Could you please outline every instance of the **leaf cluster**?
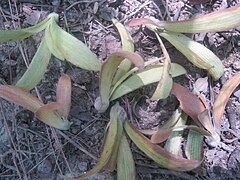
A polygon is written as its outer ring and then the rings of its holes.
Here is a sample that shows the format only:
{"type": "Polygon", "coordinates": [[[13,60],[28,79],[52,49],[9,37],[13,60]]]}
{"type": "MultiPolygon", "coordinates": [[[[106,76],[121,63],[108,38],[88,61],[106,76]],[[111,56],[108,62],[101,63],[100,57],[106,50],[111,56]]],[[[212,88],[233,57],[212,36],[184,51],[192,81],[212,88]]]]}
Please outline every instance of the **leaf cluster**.
{"type": "MultiPolygon", "coordinates": [[[[204,135],[209,145],[216,146],[221,142],[218,131],[227,101],[233,91],[240,84],[240,73],[236,74],[224,84],[212,108],[212,115],[206,102],[183,86],[174,82],[172,78],[182,75],[187,72],[182,66],[176,63],[172,63],[167,50],[161,38],[166,39],[192,63],[198,67],[207,71],[214,80],[218,80],[224,72],[224,67],[221,61],[211,50],[187,37],[184,33],[214,32],[226,30],[240,25],[240,7],[237,6],[185,21],[168,22],[149,18],[134,19],[126,24],[130,26],[144,25],[155,33],[164,57],[146,61],[134,51],[134,46],[131,36],[123,24],[113,18],[113,23],[118,30],[122,41],[122,50],[112,53],[101,65],[94,53],[80,41],[59,27],[57,23],[58,15],[54,13],[50,14],[46,19],[35,26],[29,28],[16,30],[0,31],[0,42],[22,40],[34,34],[44,30],[44,34],[38,49],[25,73],[16,85],[0,85],[0,97],[14,103],[18,104],[35,113],[36,117],[48,125],[63,130],[68,130],[71,124],[67,119],[70,110],[71,100],[71,81],[69,75],[62,75],[58,81],[56,93],[56,102],[44,104],[28,91],[35,87],[43,77],[52,54],[60,60],[66,60],[81,68],[94,71],[100,71],[99,84],[99,95],[94,104],[99,113],[106,112],[111,102],[141,87],[154,83],[158,84],[151,98],[152,100],[163,99],[172,94],[178,99],[180,106],[164,125],[148,130],[139,130],[129,122],[127,112],[117,103],[111,107],[110,118],[106,131],[102,153],[96,165],[89,171],[75,179],[83,179],[102,169],[114,170],[117,166],[118,179],[135,179],[135,166],[127,136],[132,140],[137,147],[153,160],[161,166],[176,171],[189,171],[199,166],[203,160],[202,144],[204,135]],[[161,142],[165,142],[164,147],[160,146],[161,142]],[[187,124],[187,119],[192,120],[187,124]],[[181,143],[184,138],[185,144],[181,143]]],[[[68,177],[62,177],[66,179],[73,179],[68,177]]]]}

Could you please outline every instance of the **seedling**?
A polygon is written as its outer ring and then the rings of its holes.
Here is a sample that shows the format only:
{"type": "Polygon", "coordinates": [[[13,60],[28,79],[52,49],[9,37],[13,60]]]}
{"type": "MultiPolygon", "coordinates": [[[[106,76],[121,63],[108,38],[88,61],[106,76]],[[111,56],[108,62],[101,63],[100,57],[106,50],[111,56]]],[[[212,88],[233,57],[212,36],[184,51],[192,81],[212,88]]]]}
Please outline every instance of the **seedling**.
{"type": "Polygon", "coordinates": [[[50,126],[63,130],[68,130],[71,124],[67,119],[70,110],[71,100],[71,81],[69,77],[70,76],[64,75],[60,77],[60,78],[57,85],[56,96],[56,102],[52,102],[50,103],[44,104],[37,98],[25,90],[22,89],[15,86],[7,85],[0,85],[0,97],[8,101],[18,104],[27,109],[33,112],[39,120],[50,126]]]}
{"type": "Polygon", "coordinates": [[[66,60],[71,63],[79,67],[87,70],[98,71],[100,70],[100,63],[97,58],[95,54],[91,52],[89,48],[79,40],[63,30],[57,24],[58,19],[58,15],[52,12],[47,18],[35,26],[23,29],[15,30],[10,30],[0,31],[0,42],[13,41],[17,41],[22,40],[39,32],[45,30],[42,40],[35,55],[34,56],[27,70],[22,77],[17,83],[16,86],[26,90],[30,90],[36,86],[42,78],[44,74],[47,70],[47,66],[50,60],[52,54],[56,57],[61,60],[66,60]]]}
{"type": "MultiPolygon", "coordinates": [[[[104,62],[101,69],[100,78],[100,97],[96,100],[95,104],[95,108],[100,112],[105,112],[109,105],[109,102],[146,85],[157,82],[161,79],[161,73],[163,70],[163,64],[148,66],[148,65],[159,60],[151,61],[144,63],[142,58],[137,54],[124,51],[120,51],[110,55],[108,59],[104,62]],[[114,75],[116,74],[118,65],[126,58],[132,61],[137,67],[132,69],[124,75],[114,84],[113,83],[114,75]],[[146,67],[143,69],[144,65],[146,67]]],[[[185,69],[181,66],[172,62],[171,67],[173,72],[172,77],[175,77],[186,73],[185,69]]]]}
{"type": "Polygon", "coordinates": [[[100,96],[95,102],[95,107],[100,113],[105,112],[109,105],[109,102],[118,98],[122,96],[146,85],[160,81],[156,91],[160,91],[159,95],[160,94],[165,98],[169,95],[172,85],[172,77],[179,76],[187,72],[182,66],[175,63],[171,63],[168,55],[165,49],[164,54],[165,55],[163,64],[159,63],[158,57],[153,60],[144,63],[144,60],[140,56],[133,52],[133,43],[130,35],[123,25],[113,19],[113,21],[119,32],[121,37],[124,51],[119,51],[110,55],[106,61],[102,64],[100,75],[100,96]],[[131,69],[131,64],[133,64],[137,67],[131,69]],[[171,68],[173,70],[169,72],[171,68]],[[155,63],[155,65],[151,64],[155,63]]]}

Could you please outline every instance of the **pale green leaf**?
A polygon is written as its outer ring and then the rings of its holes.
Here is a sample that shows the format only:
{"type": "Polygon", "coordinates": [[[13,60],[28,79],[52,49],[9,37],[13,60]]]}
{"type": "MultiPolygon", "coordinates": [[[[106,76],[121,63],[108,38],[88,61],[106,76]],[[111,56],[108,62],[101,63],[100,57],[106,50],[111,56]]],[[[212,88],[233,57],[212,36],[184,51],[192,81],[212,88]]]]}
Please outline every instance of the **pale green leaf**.
{"type": "Polygon", "coordinates": [[[51,57],[51,53],[48,48],[45,41],[45,38],[43,38],[41,43],[29,66],[27,70],[21,78],[17,83],[16,86],[20,88],[24,89],[28,91],[35,87],[40,81],[43,77],[45,72],[47,71],[47,67],[50,59],[51,57]]]}
{"type": "Polygon", "coordinates": [[[94,174],[103,168],[107,163],[111,157],[114,147],[116,143],[117,133],[118,126],[118,122],[119,116],[121,119],[121,116],[122,110],[118,104],[114,105],[116,106],[113,106],[110,112],[110,120],[104,144],[102,153],[96,165],[90,170],[84,174],[78,177],[77,177],[73,179],[79,180],[84,179],[94,174]]]}
{"type": "Polygon", "coordinates": [[[113,79],[119,65],[122,61],[126,58],[132,61],[136,66],[141,67],[144,65],[144,62],[142,58],[137,54],[131,52],[123,51],[118,51],[118,52],[111,54],[108,58],[103,64],[101,69],[100,80],[100,96],[95,102],[95,107],[98,111],[99,112],[105,112],[109,105],[110,91],[111,93],[112,83],[113,79]]]}
{"type": "MultiPolygon", "coordinates": [[[[152,65],[137,73],[131,76],[117,87],[112,94],[110,100],[113,100],[118,98],[137,89],[152,83],[158,82],[159,81],[161,77],[161,73],[163,69],[162,65],[152,65]]],[[[181,66],[177,64],[173,63],[171,65],[172,73],[172,77],[180,76],[181,75],[186,73],[186,70],[181,66]]]]}
{"type": "Polygon", "coordinates": [[[240,26],[240,5],[220,10],[204,15],[196,17],[193,17],[193,18],[189,20],[175,21],[160,21],[156,19],[152,18],[149,19],[147,18],[134,19],[129,22],[128,23],[129,26],[133,26],[140,25],[144,24],[154,26],[158,28],[163,29],[174,32],[189,33],[211,32],[216,32],[228,30],[236,27],[240,26]]]}
{"type": "MultiPolygon", "coordinates": [[[[176,155],[181,156],[183,155],[182,148],[182,144],[183,136],[182,138],[183,132],[184,131],[173,131],[165,143],[164,148],[165,149],[171,153],[175,154],[176,155]]],[[[186,124],[188,116],[182,111],[180,118],[176,124],[174,125],[177,126],[181,126],[186,124]]]]}
{"type": "MultiPolygon", "coordinates": [[[[112,19],[114,25],[117,29],[120,35],[122,44],[122,50],[132,52],[134,52],[134,46],[132,38],[128,31],[123,24],[116,20],[117,19],[112,19]]],[[[125,74],[130,70],[132,64],[130,60],[126,59],[120,63],[120,64],[117,71],[112,84],[114,84],[125,74]]]]}
{"type": "MultiPolygon", "coordinates": [[[[140,70],[138,67],[135,67],[133,68],[122,76],[114,85],[111,89],[111,91],[110,96],[111,96],[117,87],[131,75],[134,73],[135,73],[140,70]]],[[[155,62],[159,62],[160,58],[155,58],[152,60],[150,60],[146,62],[144,62],[144,66],[146,69],[146,67],[151,65],[152,64],[157,63],[155,62]]],[[[158,64],[161,65],[163,64],[158,64]]]]}
{"type": "Polygon", "coordinates": [[[207,70],[208,72],[213,78],[215,80],[219,79],[222,75],[224,71],[224,67],[220,59],[210,50],[201,44],[193,40],[182,34],[180,34],[168,31],[169,32],[160,32],[159,35],[165,38],[185,56],[187,57],[189,61],[190,61],[199,68],[207,70]]]}
{"type": "Polygon", "coordinates": [[[123,123],[126,119],[127,116],[125,111],[118,103],[112,107],[116,109],[115,110],[110,112],[113,114],[110,114],[111,118],[113,118],[117,119],[118,124],[117,131],[117,136],[115,142],[115,144],[112,151],[112,154],[106,165],[105,164],[104,169],[110,170],[111,171],[115,170],[117,162],[117,160],[119,152],[119,148],[121,140],[123,133],[123,123]]]}
{"type": "Polygon", "coordinates": [[[79,40],[62,29],[57,25],[56,21],[52,19],[50,24],[49,25],[46,29],[45,33],[46,39],[47,44],[49,49],[53,54],[55,56],[61,60],[66,60],[75,65],[81,68],[88,70],[99,71],[100,69],[100,63],[95,54],[83,43],[79,40]]]}
{"type": "Polygon", "coordinates": [[[15,41],[22,40],[28,37],[45,29],[48,25],[50,21],[50,17],[46,18],[46,19],[39,23],[34,26],[27,28],[20,29],[14,30],[0,30],[0,42],[15,41]]]}

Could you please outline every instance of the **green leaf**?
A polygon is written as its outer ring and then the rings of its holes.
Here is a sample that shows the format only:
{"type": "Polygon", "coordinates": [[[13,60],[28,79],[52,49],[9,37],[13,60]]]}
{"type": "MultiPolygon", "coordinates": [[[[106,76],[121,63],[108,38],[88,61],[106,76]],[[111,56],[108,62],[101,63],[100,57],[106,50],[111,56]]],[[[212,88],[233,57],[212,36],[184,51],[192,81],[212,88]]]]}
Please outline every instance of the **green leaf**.
{"type": "MultiPolygon", "coordinates": [[[[122,44],[122,50],[132,52],[134,52],[134,46],[132,38],[128,31],[123,24],[116,20],[117,19],[112,19],[114,25],[117,29],[120,35],[122,44]]],[[[113,81],[113,85],[114,84],[125,74],[130,70],[132,64],[130,60],[126,59],[124,59],[120,64],[117,71],[113,81]]]]}
{"type": "Polygon", "coordinates": [[[67,130],[69,129],[71,124],[68,120],[61,116],[60,115],[58,112],[61,106],[62,105],[56,102],[51,102],[53,103],[49,103],[39,108],[35,113],[37,118],[46,124],[52,127],[59,128],[57,129],[63,130],[67,130]]]}
{"type": "Polygon", "coordinates": [[[46,18],[46,19],[39,23],[34,26],[27,28],[15,30],[0,30],[0,42],[15,41],[23,40],[24,39],[28,37],[45,29],[48,25],[50,21],[51,17],[46,18]]]}
{"type": "Polygon", "coordinates": [[[190,61],[199,68],[207,70],[210,75],[212,76],[214,80],[218,80],[222,75],[224,71],[224,67],[220,59],[211,51],[200,43],[196,42],[184,35],[168,31],[169,32],[161,32],[158,34],[166,39],[177,49],[185,56],[187,57],[189,61],[190,61]]]}
{"type": "Polygon", "coordinates": [[[177,21],[160,21],[156,19],[148,19],[146,18],[134,19],[129,22],[128,21],[128,25],[133,26],[144,24],[148,24],[153,25],[161,29],[163,29],[174,32],[189,33],[210,32],[216,32],[228,30],[236,27],[240,26],[240,6],[236,6],[232,7],[216,11],[202,16],[196,17],[193,18],[189,20],[177,21]]]}
{"type": "Polygon", "coordinates": [[[110,91],[111,93],[112,83],[113,79],[119,65],[122,61],[126,58],[132,61],[136,66],[141,67],[144,65],[144,62],[142,58],[137,54],[131,52],[123,51],[119,51],[110,55],[107,60],[103,63],[101,70],[100,77],[100,96],[95,102],[95,107],[101,114],[101,112],[105,112],[109,105],[110,91]]]}
{"type": "Polygon", "coordinates": [[[201,134],[200,133],[190,129],[188,134],[187,141],[185,149],[185,153],[188,159],[202,160],[203,158],[203,153],[202,144],[203,138],[201,134]]]}
{"type": "Polygon", "coordinates": [[[40,81],[43,77],[45,72],[47,71],[47,67],[51,57],[51,53],[48,48],[45,42],[45,38],[43,38],[41,43],[29,66],[27,70],[21,78],[17,83],[16,86],[20,88],[24,89],[28,91],[35,87],[40,81]]]}
{"type": "Polygon", "coordinates": [[[126,136],[124,132],[122,135],[122,136],[119,148],[119,150],[117,162],[117,180],[134,180],[136,175],[135,166],[132,153],[128,142],[126,136]]]}
{"type": "Polygon", "coordinates": [[[194,160],[189,160],[175,155],[167,151],[161,147],[150,142],[149,139],[144,136],[139,132],[131,125],[127,122],[125,122],[124,127],[128,135],[135,144],[141,150],[149,157],[157,163],[164,167],[172,170],[181,171],[189,171],[194,169],[200,165],[202,161],[194,160]]]}
{"type": "MultiPolygon", "coordinates": [[[[137,67],[135,67],[133,68],[122,76],[114,85],[111,89],[110,97],[112,94],[118,86],[130,76],[134,73],[140,70],[139,69],[139,68],[137,67]]],[[[152,60],[150,60],[146,62],[144,62],[144,66],[146,69],[146,67],[151,65],[152,64],[157,63],[155,62],[159,62],[160,58],[155,58],[152,60]]],[[[161,64],[160,64],[158,65],[163,65],[161,64]]]]}
{"type": "MultiPolygon", "coordinates": [[[[158,82],[160,80],[163,67],[162,65],[152,65],[137,73],[131,76],[117,87],[111,94],[112,94],[110,100],[114,100],[120,97],[137,89],[152,83],[158,82]]],[[[174,77],[179,76],[187,72],[186,71],[182,66],[174,63],[171,64],[172,74],[173,72],[172,77],[174,77]]]]}
{"type": "Polygon", "coordinates": [[[110,170],[111,171],[115,170],[119,153],[119,148],[121,141],[121,140],[123,133],[123,123],[126,119],[127,116],[125,111],[118,103],[112,108],[115,108],[115,114],[112,114],[111,118],[116,118],[118,123],[117,132],[117,136],[115,142],[115,144],[112,151],[112,154],[106,165],[105,164],[104,169],[110,170]]]}
{"type": "MultiPolygon", "coordinates": [[[[169,137],[168,138],[164,146],[164,149],[176,155],[181,156],[183,155],[182,149],[183,131],[173,131],[169,137]]],[[[175,126],[181,126],[186,124],[188,116],[182,111],[181,116],[177,123],[176,122],[175,126]]]]}
{"type": "Polygon", "coordinates": [[[46,42],[50,51],[52,52],[54,56],[61,60],[66,60],[75,65],[79,67],[87,70],[98,71],[100,70],[100,63],[95,54],[83,43],[79,40],[68,33],[59,27],[54,19],[52,19],[51,22],[45,30],[46,42]]]}
{"type": "Polygon", "coordinates": [[[154,93],[151,98],[152,100],[163,99],[167,98],[169,95],[172,88],[173,83],[172,74],[171,65],[171,61],[168,53],[161,39],[157,33],[155,33],[160,44],[161,50],[162,48],[163,56],[165,57],[163,61],[163,68],[162,72],[161,77],[154,93]]]}

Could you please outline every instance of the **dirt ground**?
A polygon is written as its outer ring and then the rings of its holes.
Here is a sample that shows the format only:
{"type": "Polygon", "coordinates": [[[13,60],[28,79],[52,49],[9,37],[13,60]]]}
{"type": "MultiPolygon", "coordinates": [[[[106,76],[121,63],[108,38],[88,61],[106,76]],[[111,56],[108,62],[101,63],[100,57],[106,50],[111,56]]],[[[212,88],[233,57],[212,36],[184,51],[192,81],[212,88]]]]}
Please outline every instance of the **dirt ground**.
{"type": "MultiPolygon", "coordinates": [[[[60,131],[50,127],[37,120],[33,113],[16,105],[0,99],[0,179],[60,179],[59,174],[76,176],[90,169],[94,166],[99,155],[106,125],[109,119],[109,113],[98,114],[93,105],[94,101],[99,94],[98,83],[99,74],[79,69],[69,63],[60,61],[53,57],[49,64],[47,73],[32,94],[39,93],[44,102],[50,102],[55,100],[56,83],[62,72],[66,73],[71,77],[73,85],[72,90],[72,104],[69,119],[73,123],[70,129],[66,131],[60,131]]],[[[114,17],[123,23],[133,18],[151,16],[163,20],[183,20],[240,4],[240,0],[204,0],[202,5],[196,0],[136,0],[44,0],[1,0],[0,5],[0,29],[13,29],[17,27],[28,27],[35,24],[43,19],[51,12],[57,12],[60,16],[60,26],[67,30],[88,45],[91,50],[96,53],[100,61],[105,60],[108,55],[121,47],[119,34],[111,22],[111,18],[114,17]]],[[[210,147],[204,144],[204,161],[200,167],[193,171],[187,172],[174,172],[160,167],[146,156],[131,143],[131,146],[136,164],[137,179],[240,179],[240,87],[238,87],[228,102],[221,128],[221,147],[210,147]]],[[[208,87],[211,87],[216,97],[223,84],[234,74],[240,70],[240,27],[219,33],[202,33],[189,36],[200,42],[213,51],[222,61],[225,67],[225,72],[219,81],[208,81],[208,87]]],[[[19,42],[0,43],[0,84],[15,84],[26,70],[25,61],[29,62],[36,51],[41,35],[40,34],[19,42]]],[[[126,110],[132,106],[131,102],[134,97],[140,94],[147,95],[136,105],[136,111],[133,115],[135,125],[143,129],[156,126],[169,118],[176,107],[176,100],[172,97],[165,100],[153,101],[148,100],[156,85],[151,85],[136,91],[118,100],[126,110]]],[[[136,52],[147,60],[153,57],[161,57],[161,52],[157,41],[149,32],[140,27],[128,28],[133,37],[136,52]]],[[[188,71],[186,76],[173,80],[192,90],[197,79],[207,77],[206,72],[189,63],[186,58],[173,48],[170,44],[166,43],[172,61],[183,65],[188,71]]],[[[116,179],[116,172],[101,171],[88,179],[116,179]]],[[[209,89],[201,93],[211,102],[211,97],[209,89]]]]}

